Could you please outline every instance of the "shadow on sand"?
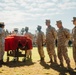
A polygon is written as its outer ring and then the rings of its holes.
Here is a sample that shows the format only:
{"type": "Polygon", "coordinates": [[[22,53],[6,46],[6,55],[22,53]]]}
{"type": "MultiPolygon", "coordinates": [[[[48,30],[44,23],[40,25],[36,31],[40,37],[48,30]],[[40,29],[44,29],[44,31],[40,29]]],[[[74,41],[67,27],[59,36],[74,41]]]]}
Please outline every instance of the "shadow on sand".
{"type": "Polygon", "coordinates": [[[34,65],[36,63],[31,61],[33,60],[29,60],[24,62],[20,61],[8,61],[10,62],[6,63],[6,66],[10,67],[13,68],[11,67],[16,67],[27,66],[34,65]]]}
{"type": "Polygon", "coordinates": [[[52,68],[54,70],[59,72],[59,75],[76,75],[76,72],[72,69],[68,69],[65,67],[61,67],[57,64],[53,63],[54,64],[49,65],[45,62],[40,62],[40,63],[45,69],[49,69],[52,68]]]}
{"type": "Polygon", "coordinates": [[[76,75],[76,72],[72,69],[68,69],[65,67],[60,67],[59,65],[55,64],[51,64],[50,67],[55,70],[59,72],[59,75],[69,75],[67,74],[72,75],[76,75]]]}
{"type": "Polygon", "coordinates": [[[44,61],[40,61],[40,65],[44,67],[44,69],[50,69],[50,66],[44,61]]]}

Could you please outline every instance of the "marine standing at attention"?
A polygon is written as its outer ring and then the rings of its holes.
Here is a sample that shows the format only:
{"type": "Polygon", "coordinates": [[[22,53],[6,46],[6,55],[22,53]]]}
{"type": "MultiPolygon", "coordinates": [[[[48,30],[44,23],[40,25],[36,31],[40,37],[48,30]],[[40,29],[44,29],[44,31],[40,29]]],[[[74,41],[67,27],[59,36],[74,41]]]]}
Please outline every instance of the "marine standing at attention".
{"type": "Polygon", "coordinates": [[[60,20],[55,22],[57,23],[56,24],[59,29],[58,28],[57,38],[58,44],[57,42],[57,47],[58,51],[57,49],[58,55],[58,57],[60,61],[60,66],[63,67],[64,67],[63,62],[63,56],[67,64],[67,68],[70,68],[70,60],[68,56],[67,49],[67,40],[68,42],[70,38],[70,34],[68,30],[69,29],[64,28],[62,25],[62,21],[60,20]]]}
{"type": "Polygon", "coordinates": [[[50,25],[50,20],[46,20],[46,27],[47,25],[46,34],[46,46],[48,54],[50,59],[50,63],[54,63],[52,62],[57,63],[57,59],[55,51],[55,41],[57,36],[57,32],[56,32],[55,28],[50,25]],[[54,57],[54,61],[53,59],[54,57]]]}
{"type": "Polygon", "coordinates": [[[45,38],[44,34],[41,30],[41,28],[43,27],[39,26],[37,28],[38,31],[37,35],[37,39],[36,43],[37,41],[38,52],[40,56],[40,61],[44,61],[44,57],[45,57],[43,49],[43,45],[45,38]]]}

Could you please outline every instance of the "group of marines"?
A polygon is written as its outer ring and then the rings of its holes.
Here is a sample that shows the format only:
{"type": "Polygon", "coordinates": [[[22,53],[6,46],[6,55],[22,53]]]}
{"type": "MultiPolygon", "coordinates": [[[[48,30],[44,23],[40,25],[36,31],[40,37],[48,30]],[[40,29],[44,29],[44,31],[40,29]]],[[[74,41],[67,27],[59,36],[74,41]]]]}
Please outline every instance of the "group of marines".
{"type": "MultiPolygon", "coordinates": [[[[47,27],[46,32],[46,40],[44,37],[44,32],[41,31],[42,26],[41,28],[40,24],[37,28],[38,32],[37,34],[37,38],[36,41],[38,49],[38,52],[40,56],[40,60],[43,61],[44,61],[45,55],[44,56],[43,45],[45,41],[46,45],[46,46],[48,54],[50,59],[50,63],[53,64],[51,63],[56,63],[57,65],[57,57],[58,54],[58,56],[60,62],[60,66],[63,67],[64,67],[63,60],[63,56],[65,60],[67,65],[67,68],[71,68],[70,64],[70,60],[68,56],[67,49],[67,44],[70,39],[71,34],[70,33],[68,29],[63,27],[62,22],[61,20],[57,21],[56,20],[56,24],[58,28],[57,32],[55,28],[51,26],[51,24],[50,20],[46,20],[46,22],[45,22],[47,27]],[[55,47],[55,41],[57,38],[57,53],[56,56],[55,47]]],[[[4,25],[5,27],[4,23],[0,23],[0,66],[1,68],[2,64],[4,64],[3,60],[4,50],[4,25]]],[[[75,67],[76,65],[76,16],[75,18],[74,16],[72,21],[75,26],[72,31],[72,38],[73,40],[72,39],[73,43],[73,56],[75,63],[75,67]]],[[[26,29],[28,29],[27,27],[26,29]]]]}
{"type": "MultiPolygon", "coordinates": [[[[70,64],[70,60],[68,56],[68,55],[67,51],[68,53],[67,46],[68,42],[70,39],[71,35],[68,29],[63,27],[62,22],[61,20],[57,21],[56,20],[56,24],[58,28],[57,32],[56,29],[53,27],[52,27],[50,23],[51,23],[50,20],[46,20],[46,22],[45,22],[47,27],[46,32],[46,41],[45,39],[46,45],[47,50],[50,60],[51,65],[53,63],[57,63],[57,57],[58,54],[58,56],[60,62],[60,66],[63,67],[64,67],[63,60],[63,56],[66,62],[68,70],[70,68],[71,68],[70,64]],[[55,49],[55,40],[57,39],[57,55],[56,54],[55,49]]],[[[38,51],[40,55],[41,61],[44,61],[44,57],[45,57],[43,49],[43,44],[44,40],[43,36],[44,38],[44,34],[41,30],[41,26],[37,26],[39,27],[37,28],[39,32],[38,33],[37,46],[38,44],[38,51]]],[[[73,56],[75,63],[75,67],[76,65],[76,16],[75,18],[74,16],[72,21],[75,26],[72,31],[72,35],[73,47],[73,56]]]]}

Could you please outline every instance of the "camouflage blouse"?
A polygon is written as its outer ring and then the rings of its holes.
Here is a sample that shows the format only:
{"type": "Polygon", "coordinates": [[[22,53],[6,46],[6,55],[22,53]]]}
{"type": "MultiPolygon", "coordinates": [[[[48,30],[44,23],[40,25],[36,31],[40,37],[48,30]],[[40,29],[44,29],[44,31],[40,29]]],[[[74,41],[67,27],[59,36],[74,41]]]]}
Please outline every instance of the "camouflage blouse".
{"type": "Polygon", "coordinates": [[[61,46],[66,46],[68,42],[68,41],[70,38],[70,33],[68,29],[62,27],[62,28],[59,29],[57,33],[57,38],[58,44],[56,45],[61,46]]]}

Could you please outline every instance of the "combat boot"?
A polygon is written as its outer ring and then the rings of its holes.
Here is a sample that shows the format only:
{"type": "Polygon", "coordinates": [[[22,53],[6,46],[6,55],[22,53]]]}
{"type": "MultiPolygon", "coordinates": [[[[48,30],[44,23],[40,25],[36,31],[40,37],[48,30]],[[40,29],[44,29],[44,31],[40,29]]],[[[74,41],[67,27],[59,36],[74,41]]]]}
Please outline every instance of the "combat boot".
{"type": "Polygon", "coordinates": [[[3,58],[1,61],[2,65],[3,65],[7,64],[3,61],[3,58]]]}
{"type": "Polygon", "coordinates": [[[58,64],[57,63],[57,60],[55,59],[54,58],[54,63],[58,64]]]}
{"type": "Polygon", "coordinates": [[[40,61],[44,61],[44,57],[41,57],[40,61]]]}
{"type": "Polygon", "coordinates": [[[71,65],[70,67],[70,63],[67,64],[67,69],[72,70],[71,65]]]}
{"type": "Polygon", "coordinates": [[[2,63],[0,59],[0,67],[2,67],[2,63]]]}
{"type": "Polygon", "coordinates": [[[59,66],[64,67],[64,64],[62,63],[59,64],[61,65],[59,66]]]}
{"type": "Polygon", "coordinates": [[[53,59],[51,57],[50,61],[51,65],[53,63],[53,59]]]}

